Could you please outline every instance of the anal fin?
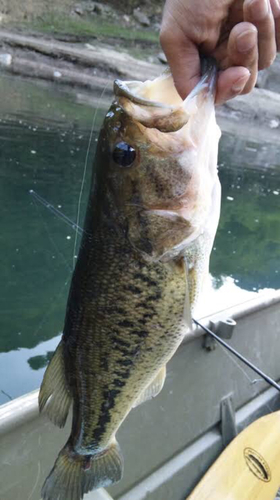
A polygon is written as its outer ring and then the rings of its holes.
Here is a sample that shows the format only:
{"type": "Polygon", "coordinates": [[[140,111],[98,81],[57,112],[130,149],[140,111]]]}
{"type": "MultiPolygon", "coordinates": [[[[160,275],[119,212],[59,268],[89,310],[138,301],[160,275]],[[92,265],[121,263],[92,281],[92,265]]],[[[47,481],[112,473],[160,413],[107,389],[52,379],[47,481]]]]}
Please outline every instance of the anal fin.
{"type": "Polygon", "coordinates": [[[166,376],[166,366],[164,365],[159,371],[154,379],[144,390],[134,404],[133,407],[134,408],[143,403],[157,396],[163,388],[166,376]]]}
{"type": "Polygon", "coordinates": [[[39,395],[39,407],[40,413],[46,406],[46,412],[51,421],[57,426],[62,427],[65,425],[71,402],[71,396],[66,379],[65,374],[63,354],[63,346],[61,340],[45,372],[39,395]]]}

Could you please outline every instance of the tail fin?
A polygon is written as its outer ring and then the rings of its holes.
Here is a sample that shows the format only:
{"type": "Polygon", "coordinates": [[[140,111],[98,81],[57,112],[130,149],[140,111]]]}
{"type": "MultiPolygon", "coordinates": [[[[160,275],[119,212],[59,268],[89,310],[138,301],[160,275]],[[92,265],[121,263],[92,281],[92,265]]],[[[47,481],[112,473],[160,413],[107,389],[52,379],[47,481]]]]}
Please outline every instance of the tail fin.
{"type": "Polygon", "coordinates": [[[68,444],[61,450],[53,467],[43,486],[41,494],[43,500],[78,500],[82,499],[84,494],[95,489],[109,486],[122,478],[123,470],[123,458],[118,443],[114,442],[110,447],[98,453],[91,455],[81,455],[73,451],[68,444]]]}

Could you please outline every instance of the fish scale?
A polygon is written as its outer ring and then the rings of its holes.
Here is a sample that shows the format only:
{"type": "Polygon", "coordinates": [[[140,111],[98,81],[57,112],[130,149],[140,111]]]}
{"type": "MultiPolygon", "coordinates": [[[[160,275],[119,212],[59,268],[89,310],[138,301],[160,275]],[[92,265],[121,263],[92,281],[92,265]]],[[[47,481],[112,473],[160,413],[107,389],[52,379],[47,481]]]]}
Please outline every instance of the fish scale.
{"type": "MultiPolygon", "coordinates": [[[[127,249],[127,239],[111,232],[107,235],[108,241],[105,245],[106,231],[101,227],[102,237],[98,238],[92,251],[92,238],[88,236],[90,227],[87,227],[82,244],[80,262],[86,262],[86,268],[77,266],[73,282],[79,281],[81,290],[87,290],[78,297],[75,289],[73,300],[69,295],[69,308],[75,310],[79,302],[88,304],[87,314],[77,318],[77,338],[72,349],[65,346],[71,367],[71,376],[68,382],[71,387],[72,380],[81,381],[77,374],[82,368],[84,373],[82,383],[70,388],[75,400],[79,398],[85,422],[84,438],[80,441],[80,415],[74,415],[72,434],[72,443],[75,448],[75,437],[79,444],[77,451],[89,447],[106,448],[131,407],[131,401],[136,400],[142,391],[156,374],[158,370],[174,352],[181,340],[183,333],[183,313],[186,295],[186,280],[184,267],[176,263],[152,263],[147,265],[144,259],[140,260],[134,249],[127,249]],[[116,369],[120,374],[120,369],[127,358],[132,361],[123,378],[115,374],[116,369]],[[113,309],[120,310],[120,314],[108,314],[107,301],[112,301],[113,309]],[[93,396],[93,390],[96,384],[96,375],[100,380],[98,392],[93,396]],[[108,259],[106,248],[109,248],[114,260],[108,259]],[[91,343],[88,331],[96,341],[91,343]],[[110,384],[105,383],[110,373],[110,384]],[[110,402],[109,406],[104,405],[108,398],[110,402]],[[82,283],[84,279],[90,286],[82,283]],[[128,377],[129,371],[129,384],[126,388],[128,377]],[[113,346],[114,355],[110,354],[113,346]],[[94,415],[91,408],[95,409],[94,415]]],[[[62,339],[67,341],[69,327],[67,321],[62,339]]]]}
{"type": "Polygon", "coordinates": [[[130,411],[135,407],[159,393],[164,384],[167,363],[175,352],[191,324],[191,316],[209,265],[209,258],[219,218],[220,188],[216,167],[219,132],[215,120],[213,95],[216,70],[211,63],[197,87],[184,102],[178,97],[171,77],[166,74],[152,82],[115,84],[117,100],[107,114],[98,141],[89,200],[81,245],[70,289],[62,338],[44,377],[39,396],[40,411],[44,409],[55,424],[63,427],[72,402],[73,406],[72,428],[68,441],[59,454],[42,490],[42,500],[80,500],[84,494],[96,488],[108,486],[121,479],[123,471],[123,460],[116,438],[116,433],[130,411]],[[165,95],[166,103],[157,102],[165,95]]]}

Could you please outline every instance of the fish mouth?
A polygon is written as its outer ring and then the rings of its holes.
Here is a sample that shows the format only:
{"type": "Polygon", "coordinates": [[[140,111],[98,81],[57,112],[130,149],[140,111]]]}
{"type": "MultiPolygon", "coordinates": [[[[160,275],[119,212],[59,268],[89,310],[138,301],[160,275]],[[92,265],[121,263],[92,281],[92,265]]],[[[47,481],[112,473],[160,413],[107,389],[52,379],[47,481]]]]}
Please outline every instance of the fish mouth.
{"type": "Polygon", "coordinates": [[[117,97],[124,97],[137,104],[144,106],[163,108],[170,108],[181,104],[187,100],[197,96],[204,90],[213,95],[216,91],[217,71],[217,63],[213,58],[207,57],[201,57],[201,79],[199,83],[187,97],[185,101],[181,99],[175,88],[169,67],[158,77],[153,80],[146,80],[145,82],[135,81],[122,81],[117,78],[114,82],[114,92],[117,97]]]}
{"type": "Polygon", "coordinates": [[[200,101],[209,100],[214,100],[216,91],[217,67],[215,60],[211,58],[201,58],[202,77],[200,81],[184,101],[180,96],[175,87],[171,73],[169,69],[154,80],[148,80],[144,82],[134,81],[125,81],[115,80],[114,85],[114,92],[119,101],[120,105],[128,115],[148,128],[155,128],[163,132],[174,132],[181,129],[188,122],[190,118],[197,110],[200,101]]]}
{"type": "Polygon", "coordinates": [[[170,109],[173,106],[182,102],[178,94],[176,95],[175,89],[172,89],[172,84],[171,82],[172,78],[170,70],[166,70],[162,75],[153,80],[146,80],[145,82],[135,81],[122,81],[118,79],[114,81],[114,92],[117,97],[125,97],[135,104],[157,108],[166,108],[170,109]],[[166,90],[169,93],[167,98],[166,90]],[[171,91],[173,95],[169,95],[171,91]]]}

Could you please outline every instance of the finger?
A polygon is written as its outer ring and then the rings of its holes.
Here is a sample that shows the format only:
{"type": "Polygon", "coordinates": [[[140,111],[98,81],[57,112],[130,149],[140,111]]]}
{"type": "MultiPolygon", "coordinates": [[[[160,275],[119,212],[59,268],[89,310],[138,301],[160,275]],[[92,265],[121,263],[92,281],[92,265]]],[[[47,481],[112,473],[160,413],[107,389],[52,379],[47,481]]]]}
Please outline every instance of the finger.
{"type": "Polygon", "coordinates": [[[258,31],[259,64],[257,68],[262,69],[269,67],[275,59],[276,55],[275,27],[274,20],[269,0],[245,0],[243,10],[244,8],[244,20],[255,25],[258,31]]]}
{"type": "Polygon", "coordinates": [[[243,92],[250,77],[250,73],[248,69],[243,67],[231,67],[224,71],[220,72],[217,83],[216,103],[217,105],[222,104],[231,99],[235,97],[243,92]]]}
{"type": "Polygon", "coordinates": [[[173,76],[175,86],[182,99],[185,99],[186,97],[196,85],[200,79],[200,59],[197,46],[188,39],[183,33],[179,32],[174,36],[170,30],[162,29],[160,35],[160,43],[165,54],[173,76]]]}
{"type": "Polygon", "coordinates": [[[272,12],[274,17],[275,25],[275,27],[276,41],[278,53],[280,50],[280,2],[279,4],[278,0],[270,0],[272,12]]]}
{"type": "Polygon", "coordinates": [[[246,94],[252,90],[256,83],[258,70],[258,34],[255,26],[247,22],[243,22],[236,25],[231,31],[228,42],[228,56],[227,65],[228,67],[237,66],[242,66],[248,69],[251,74],[249,79],[246,85],[242,91],[242,94],[246,94]]]}

